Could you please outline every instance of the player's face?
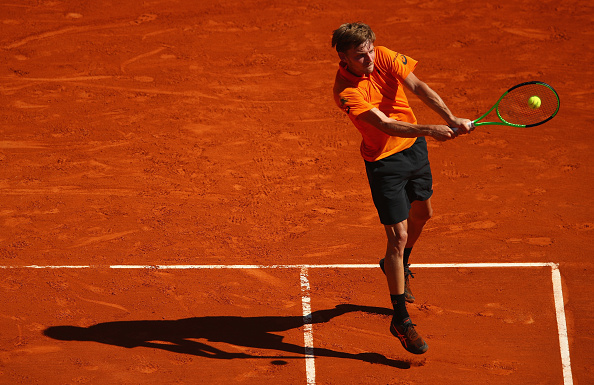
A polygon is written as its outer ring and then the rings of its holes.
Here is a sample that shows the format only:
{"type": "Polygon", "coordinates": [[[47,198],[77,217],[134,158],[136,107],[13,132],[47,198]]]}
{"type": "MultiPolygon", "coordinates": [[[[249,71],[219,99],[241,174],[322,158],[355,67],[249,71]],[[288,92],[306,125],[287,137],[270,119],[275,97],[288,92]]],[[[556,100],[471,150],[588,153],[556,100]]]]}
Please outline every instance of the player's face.
{"type": "Polygon", "coordinates": [[[356,47],[351,48],[340,56],[343,61],[347,63],[347,69],[352,73],[358,76],[362,76],[371,74],[374,68],[375,52],[373,42],[368,41],[356,47]]]}

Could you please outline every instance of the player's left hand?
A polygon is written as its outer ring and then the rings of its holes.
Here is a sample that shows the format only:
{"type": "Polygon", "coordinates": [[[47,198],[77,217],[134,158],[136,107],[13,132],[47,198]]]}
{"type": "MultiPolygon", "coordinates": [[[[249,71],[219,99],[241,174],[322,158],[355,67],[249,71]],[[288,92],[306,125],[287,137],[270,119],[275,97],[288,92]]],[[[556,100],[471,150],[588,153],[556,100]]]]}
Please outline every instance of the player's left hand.
{"type": "Polygon", "coordinates": [[[449,121],[449,125],[455,133],[456,131],[456,135],[469,134],[474,128],[471,121],[472,120],[460,118],[455,117],[450,123],[449,121]]]}

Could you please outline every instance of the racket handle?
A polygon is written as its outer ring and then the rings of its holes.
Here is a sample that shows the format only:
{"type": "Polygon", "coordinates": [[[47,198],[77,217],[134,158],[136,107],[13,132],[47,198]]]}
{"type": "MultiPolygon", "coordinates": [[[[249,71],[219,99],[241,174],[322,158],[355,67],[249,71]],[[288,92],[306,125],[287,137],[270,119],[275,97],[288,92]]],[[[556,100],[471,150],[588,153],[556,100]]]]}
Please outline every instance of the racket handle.
{"type": "MultiPolygon", "coordinates": [[[[475,127],[475,125],[473,121],[472,120],[470,124],[470,128],[472,131],[475,127]]],[[[457,133],[458,129],[459,128],[451,127],[449,128],[455,133],[457,133]]]]}

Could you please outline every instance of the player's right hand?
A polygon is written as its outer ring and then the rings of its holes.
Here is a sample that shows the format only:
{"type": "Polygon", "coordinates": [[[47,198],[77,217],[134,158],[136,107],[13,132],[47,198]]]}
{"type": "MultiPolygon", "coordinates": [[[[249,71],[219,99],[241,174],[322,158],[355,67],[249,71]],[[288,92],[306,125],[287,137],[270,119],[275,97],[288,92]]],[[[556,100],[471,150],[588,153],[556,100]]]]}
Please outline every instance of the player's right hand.
{"type": "Polygon", "coordinates": [[[431,135],[433,138],[439,141],[445,141],[450,140],[455,138],[459,135],[458,134],[457,130],[453,130],[453,129],[445,125],[434,125],[433,127],[432,125],[431,135]]]}

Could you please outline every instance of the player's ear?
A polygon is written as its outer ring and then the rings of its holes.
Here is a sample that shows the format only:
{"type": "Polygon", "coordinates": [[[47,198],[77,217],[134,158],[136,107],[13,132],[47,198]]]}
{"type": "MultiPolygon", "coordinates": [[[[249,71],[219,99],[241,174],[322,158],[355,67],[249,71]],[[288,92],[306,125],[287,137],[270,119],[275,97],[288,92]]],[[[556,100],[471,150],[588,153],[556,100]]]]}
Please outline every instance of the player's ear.
{"type": "Polygon", "coordinates": [[[338,55],[341,61],[345,62],[347,61],[346,58],[346,54],[343,52],[338,52],[338,55]]]}

